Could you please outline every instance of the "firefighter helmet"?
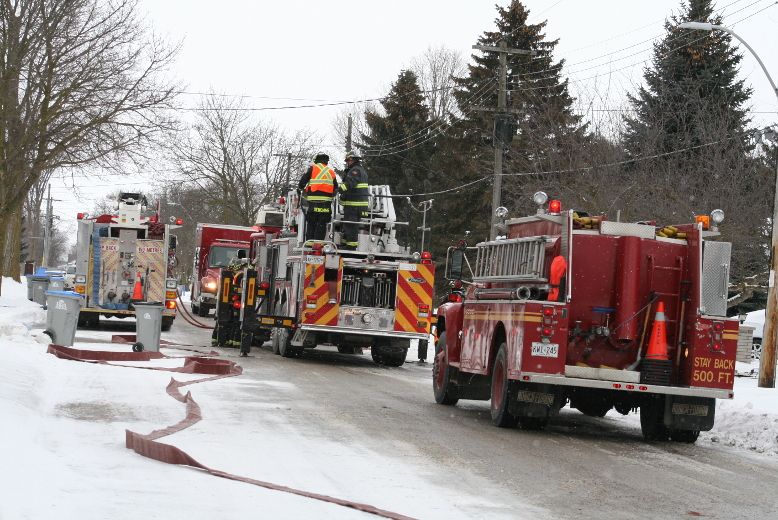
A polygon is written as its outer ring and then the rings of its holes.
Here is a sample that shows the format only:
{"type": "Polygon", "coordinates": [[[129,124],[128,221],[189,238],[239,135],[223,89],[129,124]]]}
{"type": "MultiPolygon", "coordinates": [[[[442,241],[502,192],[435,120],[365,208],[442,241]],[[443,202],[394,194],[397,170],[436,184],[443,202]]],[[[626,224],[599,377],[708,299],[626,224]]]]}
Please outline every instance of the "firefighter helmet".
{"type": "Polygon", "coordinates": [[[329,160],[329,156],[325,153],[323,152],[319,152],[313,157],[313,162],[318,164],[319,163],[327,164],[329,160]]]}
{"type": "Polygon", "coordinates": [[[347,152],[345,158],[345,160],[350,160],[348,159],[355,160],[361,160],[361,156],[359,154],[352,150],[347,152]]]}

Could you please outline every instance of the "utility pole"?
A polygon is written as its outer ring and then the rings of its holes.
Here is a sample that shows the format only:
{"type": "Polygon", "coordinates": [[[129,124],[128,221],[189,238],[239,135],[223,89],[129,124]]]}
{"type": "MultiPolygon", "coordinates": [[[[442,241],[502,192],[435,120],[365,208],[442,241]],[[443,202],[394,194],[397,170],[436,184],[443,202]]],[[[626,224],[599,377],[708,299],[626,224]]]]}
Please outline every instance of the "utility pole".
{"type": "MultiPolygon", "coordinates": [[[[762,388],[775,388],[776,374],[776,350],[778,350],[778,340],[776,336],[778,332],[778,287],[776,287],[776,273],[778,269],[778,157],[776,157],[776,180],[773,208],[770,257],[770,266],[768,284],[768,293],[765,316],[765,322],[760,359],[760,364],[758,386],[762,388]]],[[[775,93],[778,97],[778,88],[775,93]]]]}
{"type": "Polygon", "coordinates": [[[46,207],[46,212],[44,224],[44,243],[42,264],[46,267],[52,267],[47,264],[50,262],[50,253],[52,229],[51,230],[53,217],[52,212],[51,186],[49,183],[48,187],[46,207]]]}
{"type": "Polygon", "coordinates": [[[479,107],[474,107],[479,110],[494,111],[495,115],[494,150],[494,171],[491,218],[490,240],[494,240],[497,235],[497,225],[500,219],[496,216],[496,210],[501,204],[501,197],[503,161],[503,157],[506,144],[503,139],[504,132],[498,130],[503,129],[506,122],[506,115],[516,112],[507,108],[506,82],[507,78],[507,54],[536,55],[535,51],[509,48],[504,40],[500,40],[498,47],[483,45],[474,45],[472,49],[499,53],[498,101],[496,110],[479,107]]]}
{"type": "Polygon", "coordinates": [[[353,119],[351,115],[348,115],[347,124],[346,148],[346,152],[351,151],[352,145],[352,135],[353,119]]]}

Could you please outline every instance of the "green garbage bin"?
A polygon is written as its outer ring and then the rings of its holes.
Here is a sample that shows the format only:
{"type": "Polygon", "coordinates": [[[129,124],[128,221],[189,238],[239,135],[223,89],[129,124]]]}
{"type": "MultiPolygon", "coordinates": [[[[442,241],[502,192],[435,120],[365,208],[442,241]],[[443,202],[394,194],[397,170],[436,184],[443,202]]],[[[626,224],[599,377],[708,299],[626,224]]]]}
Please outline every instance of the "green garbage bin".
{"type": "Polygon", "coordinates": [[[165,306],[160,302],[138,302],[133,304],[136,315],[136,342],[133,346],[134,351],[139,352],[144,350],[158,352],[161,333],[162,312],[165,306]]]}
{"type": "Polygon", "coordinates": [[[80,310],[83,304],[83,298],[80,294],[69,291],[46,291],[46,305],[47,309],[46,328],[44,332],[51,338],[52,343],[65,346],[72,346],[74,342],[80,310]]]}

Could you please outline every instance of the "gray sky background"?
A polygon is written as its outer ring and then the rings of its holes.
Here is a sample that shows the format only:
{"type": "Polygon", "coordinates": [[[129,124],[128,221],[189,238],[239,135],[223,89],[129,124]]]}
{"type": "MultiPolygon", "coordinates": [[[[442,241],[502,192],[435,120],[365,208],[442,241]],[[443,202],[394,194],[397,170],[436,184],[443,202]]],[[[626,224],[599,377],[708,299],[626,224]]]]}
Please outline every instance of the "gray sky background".
{"type": "MultiPolygon", "coordinates": [[[[468,60],[478,35],[494,28],[495,0],[397,0],[390,2],[345,0],[315,1],[168,0],[141,0],[140,7],[156,33],[183,44],[171,74],[191,93],[212,91],[244,97],[245,105],[256,108],[372,98],[384,96],[399,72],[429,47],[443,45],[459,52],[468,60]]],[[[570,90],[588,116],[603,117],[624,106],[626,93],[635,91],[650,56],[652,42],[664,36],[663,20],[680,9],[680,0],[524,0],[532,22],[548,20],[546,33],[549,39],[559,38],[554,59],[566,59],[565,74],[570,80],[570,90]],[[601,96],[590,105],[596,112],[586,111],[594,95],[601,96]]],[[[717,7],[728,24],[758,52],[773,77],[778,81],[778,7],[775,0],[717,0],[717,7]]],[[[93,210],[94,201],[121,189],[148,189],[160,175],[150,170],[146,179],[93,176],[75,176],[76,191],[71,181],[55,180],[52,185],[56,213],[66,222],[74,220],[76,212],[93,210]]],[[[264,111],[254,114],[291,130],[307,128],[322,136],[322,148],[335,152],[344,148],[332,136],[332,119],[345,108],[341,106],[264,111]]],[[[756,60],[746,53],[740,73],[754,89],[752,105],[754,122],[761,127],[778,122],[778,102],[756,60]]],[[[198,96],[189,93],[181,96],[181,105],[196,107],[198,96]]]]}

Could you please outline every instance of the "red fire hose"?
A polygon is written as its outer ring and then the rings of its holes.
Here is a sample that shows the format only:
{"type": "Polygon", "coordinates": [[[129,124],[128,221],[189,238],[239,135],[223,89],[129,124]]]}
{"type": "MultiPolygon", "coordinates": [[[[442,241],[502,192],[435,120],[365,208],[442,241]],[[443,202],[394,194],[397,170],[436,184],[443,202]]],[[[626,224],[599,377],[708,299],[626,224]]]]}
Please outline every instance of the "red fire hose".
{"type": "MultiPolygon", "coordinates": [[[[202,411],[189,391],[184,396],[179,389],[189,385],[240,375],[243,368],[229,360],[208,358],[197,356],[187,356],[183,367],[175,368],[114,365],[129,368],[204,374],[204,378],[182,382],[172,378],[166,389],[169,396],[186,405],[186,416],[176,424],[144,434],[126,430],[125,441],[126,448],[131,449],[142,456],[166,463],[187,466],[203,470],[214,476],[245,483],[272,490],[285,492],[353,509],[392,520],[414,520],[413,518],[366,504],[236,475],[203,465],[187,453],[176,447],[157,440],[180,431],[202,420],[202,411]]],[[[138,352],[85,351],[59,345],[49,344],[48,352],[60,358],[90,363],[107,364],[111,361],[147,361],[153,358],[168,357],[160,353],[138,352]]]]}
{"type": "Polygon", "coordinates": [[[215,326],[210,326],[202,323],[195,319],[189,312],[186,308],[182,300],[180,294],[177,289],[176,293],[182,318],[188,323],[193,326],[200,328],[207,329],[213,329],[215,326]]]}

